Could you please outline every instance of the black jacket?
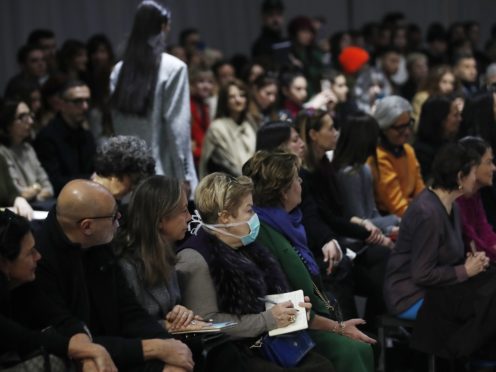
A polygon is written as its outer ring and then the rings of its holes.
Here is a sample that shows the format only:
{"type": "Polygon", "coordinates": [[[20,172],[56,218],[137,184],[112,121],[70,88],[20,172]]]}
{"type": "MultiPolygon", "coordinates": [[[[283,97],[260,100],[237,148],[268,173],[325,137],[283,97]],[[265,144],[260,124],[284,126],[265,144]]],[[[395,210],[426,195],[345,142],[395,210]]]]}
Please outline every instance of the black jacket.
{"type": "Polygon", "coordinates": [[[46,171],[54,188],[55,193],[58,194],[64,185],[69,181],[78,178],[83,178],[88,179],[91,175],[93,171],[94,159],[96,148],[94,137],[90,131],[80,127],[76,129],[71,128],[63,119],[59,113],[45,128],[41,129],[36,138],[34,145],[37,155],[43,167],[46,171]]]}
{"type": "Polygon", "coordinates": [[[81,320],[88,326],[95,341],[107,349],[118,367],[144,363],[141,340],[156,338],[170,338],[169,334],[140,306],[128,285],[115,260],[110,245],[93,247],[83,252],[79,244],[71,243],[64,233],[56,218],[55,209],[51,210],[37,238],[37,247],[43,257],[39,264],[38,281],[52,301],[76,321],[81,320]]]}

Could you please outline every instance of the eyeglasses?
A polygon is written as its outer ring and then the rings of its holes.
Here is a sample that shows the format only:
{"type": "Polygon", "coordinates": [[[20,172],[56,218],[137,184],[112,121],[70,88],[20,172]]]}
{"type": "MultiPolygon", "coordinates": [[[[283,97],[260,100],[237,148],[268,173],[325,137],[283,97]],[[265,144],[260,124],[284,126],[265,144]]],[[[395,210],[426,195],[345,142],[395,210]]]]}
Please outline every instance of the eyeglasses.
{"type": "Polygon", "coordinates": [[[399,133],[399,134],[403,133],[408,129],[414,128],[413,127],[414,123],[414,119],[412,117],[406,124],[396,125],[391,126],[390,129],[392,129],[399,133]]]}
{"type": "Polygon", "coordinates": [[[65,99],[65,101],[74,105],[78,106],[82,106],[84,103],[89,104],[90,100],[90,98],[76,98],[72,99],[65,99]]]}
{"type": "Polygon", "coordinates": [[[15,119],[21,121],[19,122],[28,123],[30,119],[33,120],[35,115],[29,112],[25,112],[27,113],[22,113],[16,116],[15,119]]]}
{"type": "Polygon", "coordinates": [[[117,209],[112,215],[100,216],[90,217],[86,217],[82,218],[77,221],[78,224],[82,222],[83,220],[88,219],[107,219],[111,218],[113,225],[119,218],[120,220],[121,215],[119,211],[117,209]]]}

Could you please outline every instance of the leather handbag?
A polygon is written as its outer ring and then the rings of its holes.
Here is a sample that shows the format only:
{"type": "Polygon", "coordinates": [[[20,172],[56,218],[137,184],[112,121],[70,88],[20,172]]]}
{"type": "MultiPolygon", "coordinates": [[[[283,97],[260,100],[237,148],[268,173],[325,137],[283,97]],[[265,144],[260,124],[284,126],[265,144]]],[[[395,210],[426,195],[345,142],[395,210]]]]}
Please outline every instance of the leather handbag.
{"type": "Polygon", "coordinates": [[[282,367],[289,368],[297,366],[302,359],[310,352],[315,345],[314,342],[306,331],[299,331],[275,336],[269,336],[267,335],[258,340],[254,347],[260,347],[262,353],[266,359],[277,364],[282,367]]]}

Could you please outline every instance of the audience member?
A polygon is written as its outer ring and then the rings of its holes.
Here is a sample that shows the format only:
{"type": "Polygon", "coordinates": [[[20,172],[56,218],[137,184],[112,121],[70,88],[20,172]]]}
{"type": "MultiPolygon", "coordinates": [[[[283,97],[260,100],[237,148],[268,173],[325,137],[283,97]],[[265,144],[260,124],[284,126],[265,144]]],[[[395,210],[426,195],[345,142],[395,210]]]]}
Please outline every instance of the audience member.
{"type": "Polygon", "coordinates": [[[29,141],[33,123],[32,114],[28,106],[22,101],[5,102],[0,114],[0,155],[4,157],[9,167],[9,173],[18,191],[19,195],[31,202],[40,201],[45,201],[53,196],[53,188],[50,182],[47,174],[41,165],[35,152],[29,141]]]}
{"type": "Polygon", "coordinates": [[[170,12],[156,1],[150,0],[140,4],[137,9],[123,60],[115,66],[111,76],[112,96],[114,111],[113,121],[115,134],[126,135],[135,135],[145,140],[152,150],[156,163],[157,174],[164,174],[188,183],[191,190],[196,187],[197,181],[191,145],[191,131],[187,66],[181,61],[165,52],[165,38],[170,25],[170,12]]]}
{"type": "Polygon", "coordinates": [[[396,236],[400,219],[393,214],[383,215],[379,214],[374,198],[372,173],[366,159],[377,156],[376,150],[380,131],[378,124],[373,117],[367,115],[350,117],[341,130],[332,161],[332,165],[337,172],[336,178],[342,200],[344,215],[350,218],[354,216],[371,221],[376,226],[385,234],[389,236],[396,236]]]}
{"type": "Polygon", "coordinates": [[[476,95],[479,91],[478,80],[477,82],[478,74],[476,61],[473,55],[468,53],[459,53],[453,57],[453,71],[456,77],[460,80],[462,87],[462,91],[465,98],[470,98],[476,95]]]}
{"type": "Polygon", "coordinates": [[[145,141],[137,137],[129,136],[116,136],[110,138],[100,146],[96,153],[94,165],[95,171],[91,178],[95,182],[100,184],[109,190],[116,200],[121,201],[127,197],[143,180],[155,174],[155,161],[145,141]]]}
{"type": "Polygon", "coordinates": [[[430,184],[431,172],[431,168],[436,154],[444,144],[455,141],[458,136],[461,120],[461,112],[457,98],[446,96],[431,96],[423,105],[416,139],[413,146],[419,163],[422,176],[425,183],[430,184]]]}
{"type": "Polygon", "coordinates": [[[110,136],[113,132],[112,120],[109,103],[110,99],[110,76],[115,60],[112,44],[104,34],[95,34],[87,41],[86,46],[88,61],[86,79],[92,94],[91,107],[89,114],[89,123],[95,138],[110,136]]]}
{"type": "MultiPolygon", "coordinates": [[[[82,328],[76,325],[72,332],[66,335],[57,332],[53,326],[66,320],[56,305],[48,300],[38,287],[26,283],[34,281],[37,264],[41,257],[35,246],[35,242],[29,223],[26,219],[7,210],[0,212],[0,239],[3,243],[0,247],[0,291],[2,300],[0,308],[0,328],[2,332],[2,339],[0,343],[0,368],[11,370],[30,370],[37,365],[43,365],[44,353],[54,354],[60,357],[82,362],[83,371],[90,371],[84,367],[86,363],[92,363],[100,371],[117,371],[107,351],[101,346],[92,342],[82,328]],[[42,331],[32,329],[21,321],[29,322],[29,317],[42,331]]],[[[53,368],[65,368],[65,362],[52,356],[49,360],[53,368]]]]}
{"type": "Polygon", "coordinates": [[[271,151],[277,149],[283,150],[295,154],[302,162],[305,155],[305,144],[296,130],[293,124],[289,121],[274,121],[266,124],[257,131],[256,150],[262,150],[271,151]]]}
{"type": "Polygon", "coordinates": [[[47,126],[42,128],[38,134],[34,144],[37,155],[43,167],[46,171],[53,186],[56,196],[68,181],[77,178],[89,178],[93,171],[95,148],[95,141],[91,132],[85,128],[86,115],[89,108],[90,90],[85,83],[75,80],[69,80],[63,85],[58,94],[60,101],[60,111],[57,115],[47,126]]]}
{"type": "Polygon", "coordinates": [[[199,167],[199,176],[201,178],[210,173],[217,171],[222,171],[232,175],[240,175],[242,166],[253,154],[255,150],[256,140],[256,135],[253,126],[248,120],[247,116],[248,106],[248,100],[246,88],[242,82],[238,80],[232,80],[220,90],[216,118],[212,123],[205,135],[199,167]]]}
{"type": "Polygon", "coordinates": [[[367,219],[363,219],[356,216],[345,216],[343,206],[343,197],[340,193],[337,178],[337,171],[327,157],[326,152],[335,149],[338,135],[331,117],[327,112],[318,110],[305,110],[296,118],[296,126],[307,147],[304,163],[304,168],[301,173],[303,190],[301,209],[303,213],[303,223],[307,233],[309,246],[314,253],[319,263],[325,258],[323,250],[331,239],[337,239],[343,247],[348,247],[360,253],[354,260],[354,269],[356,287],[351,281],[349,261],[345,260],[340,274],[336,269],[336,275],[330,276],[328,271],[325,278],[327,283],[341,300],[344,313],[349,317],[356,317],[356,308],[353,297],[356,291],[368,297],[365,318],[369,327],[373,330],[375,323],[375,318],[384,311],[384,305],[382,301],[382,286],[385,264],[392,241],[382,233],[380,229],[367,219]]]}
{"type": "Polygon", "coordinates": [[[492,262],[496,261],[496,234],[490,224],[488,223],[479,190],[484,187],[492,186],[493,182],[493,176],[496,169],[493,158],[493,153],[492,149],[487,142],[478,137],[465,137],[458,142],[465,147],[478,153],[481,158],[481,161],[476,170],[476,185],[472,193],[467,193],[463,195],[456,200],[459,209],[463,235],[466,250],[470,252],[473,246],[478,251],[483,251],[492,262]]]}
{"type": "Polygon", "coordinates": [[[210,108],[208,103],[208,99],[213,96],[214,80],[212,71],[207,69],[191,68],[189,72],[190,96],[191,118],[191,126],[192,148],[195,165],[198,168],[202,150],[204,137],[210,125],[210,108]]]}
{"type": "Polygon", "coordinates": [[[17,54],[17,63],[19,64],[21,71],[9,80],[6,87],[4,95],[7,97],[11,97],[15,96],[15,87],[18,83],[18,80],[26,80],[24,79],[32,80],[41,85],[47,80],[47,67],[43,51],[41,48],[35,45],[28,44],[20,48],[17,54]]]}
{"type": "Polygon", "coordinates": [[[374,116],[380,127],[380,139],[376,158],[369,159],[369,164],[371,168],[374,181],[374,190],[377,207],[381,213],[390,214],[395,214],[400,217],[404,214],[412,199],[422,191],[425,186],[421,176],[419,164],[412,146],[407,143],[410,137],[414,121],[411,117],[412,107],[405,99],[398,96],[390,96],[379,101],[374,116]]]}
{"type": "MultiPolygon", "coordinates": [[[[254,200],[253,210],[260,219],[260,231],[257,241],[274,255],[288,280],[291,290],[303,289],[304,295],[309,297],[312,304],[310,324],[310,333],[317,345],[318,351],[332,362],[337,371],[373,371],[372,349],[366,344],[376,343],[373,339],[369,338],[357,328],[365,322],[361,319],[350,319],[345,322],[337,310],[333,315],[329,308],[330,302],[323,294],[325,290],[319,272],[319,267],[308,246],[305,230],[302,224],[302,214],[298,206],[301,201],[301,179],[299,175],[299,160],[296,155],[278,151],[272,153],[262,151],[257,153],[243,166],[243,173],[252,179],[254,186],[253,196],[254,200]],[[347,338],[336,337],[338,334],[347,338]]],[[[323,250],[330,272],[342,254],[336,247],[337,242],[330,241],[323,250]]]]}
{"type": "Polygon", "coordinates": [[[78,40],[70,39],[65,41],[58,52],[58,66],[61,71],[68,76],[69,79],[74,79],[86,81],[87,71],[88,57],[85,44],[78,40]]]}
{"type": "Polygon", "coordinates": [[[52,30],[46,29],[36,29],[31,31],[29,35],[27,40],[27,44],[39,46],[43,51],[48,68],[48,72],[51,74],[57,70],[57,60],[56,58],[57,46],[55,34],[52,30]]]}
{"type": "Polygon", "coordinates": [[[43,257],[40,262],[38,279],[42,288],[49,298],[69,320],[86,324],[95,342],[106,347],[120,371],[167,371],[173,366],[189,371],[193,371],[193,363],[190,350],[182,342],[171,339],[169,334],[140,306],[117,265],[109,245],[119,224],[118,220],[120,216],[115,199],[107,189],[96,183],[86,180],[75,180],[68,183],[61,191],[56,205],[50,212],[37,239],[37,245],[43,257]]]}
{"type": "MultiPolygon", "coordinates": [[[[248,349],[255,339],[270,330],[287,326],[294,322],[297,312],[293,305],[305,306],[309,310],[309,303],[293,304],[289,301],[281,302],[266,311],[264,302],[260,298],[266,295],[288,292],[289,287],[280,266],[270,252],[256,242],[259,229],[259,222],[253,210],[252,190],[253,184],[249,178],[242,176],[237,178],[221,173],[213,173],[202,179],[195,193],[195,201],[198,211],[195,219],[199,225],[194,229],[196,235],[187,240],[179,250],[177,268],[183,296],[183,304],[204,318],[210,318],[217,322],[234,321],[235,325],[224,330],[227,334],[239,340],[235,344],[243,355],[250,371],[282,371],[286,369],[266,360],[256,348],[248,349]]],[[[321,371],[333,368],[328,360],[315,351],[311,351],[293,370],[298,371],[321,371]]]]}
{"type": "Polygon", "coordinates": [[[440,65],[432,68],[431,69],[427,78],[423,84],[419,88],[419,90],[412,99],[412,117],[414,118],[415,122],[414,132],[417,132],[419,119],[421,115],[422,106],[430,96],[448,96],[454,94],[461,93],[460,88],[460,83],[448,65],[440,65]]]}
{"type": "Polygon", "coordinates": [[[306,79],[302,73],[292,73],[288,72],[281,76],[281,84],[280,82],[282,97],[283,99],[281,108],[287,111],[290,117],[294,119],[298,113],[303,108],[303,104],[306,102],[308,95],[308,84],[306,79]]]}
{"type": "Polygon", "coordinates": [[[284,12],[284,5],[282,0],[264,0],[261,6],[262,28],[260,36],[255,40],[252,46],[251,53],[253,58],[257,58],[261,60],[269,61],[273,58],[277,45],[285,41],[283,34],[284,12]]]}
{"type": "Polygon", "coordinates": [[[466,256],[462,238],[458,209],[454,200],[467,193],[472,193],[476,184],[476,167],[480,160],[478,154],[468,150],[459,144],[449,144],[438,153],[433,166],[433,181],[432,188],[426,189],[416,197],[402,220],[399,237],[388,264],[385,287],[385,295],[391,313],[402,318],[416,319],[412,342],[412,347],[424,352],[451,359],[475,356],[490,358],[494,357],[493,341],[494,337],[494,325],[490,319],[495,303],[494,270],[488,269],[489,261],[484,252],[474,252],[466,256]]]}
{"type": "Polygon", "coordinates": [[[424,85],[427,79],[429,70],[427,61],[427,57],[421,53],[412,53],[407,56],[406,61],[406,66],[408,73],[409,78],[401,88],[401,96],[410,102],[411,102],[416,93],[419,91],[420,87],[424,85]]]}
{"type": "Polygon", "coordinates": [[[354,99],[349,94],[349,88],[344,74],[337,71],[332,71],[324,76],[330,80],[330,88],[335,98],[330,100],[327,107],[338,129],[346,122],[349,115],[357,114],[359,111],[358,107],[354,99]]]}
{"type": "Polygon", "coordinates": [[[428,57],[429,61],[429,68],[440,65],[445,65],[449,63],[449,59],[447,54],[448,46],[448,37],[447,32],[445,28],[441,23],[436,22],[429,25],[426,35],[427,47],[425,53],[428,57]]]}
{"type": "Polygon", "coordinates": [[[257,130],[265,125],[267,122],[277,120],[280,115],[284,117],[283,113],[278,113],[275,106],[278,96],[278,84],[277,79],[269,75],[261,75],[255,79],[249,87],[250,91],[250,100],[248,112],[249,119],[257,130]]]}
{"type": "Polygon", "coordinates": [[[11,96],[5,98],[5,100],[20,101],[25,102],[31,111],[33,115],[34,125],[33,125],[35,132],[39,129],[39,121],[41,117],[43,110],[43,105],[40,85],[35,81],[31,79],[20,79],[15,82],[11,87],[11,96]]]}

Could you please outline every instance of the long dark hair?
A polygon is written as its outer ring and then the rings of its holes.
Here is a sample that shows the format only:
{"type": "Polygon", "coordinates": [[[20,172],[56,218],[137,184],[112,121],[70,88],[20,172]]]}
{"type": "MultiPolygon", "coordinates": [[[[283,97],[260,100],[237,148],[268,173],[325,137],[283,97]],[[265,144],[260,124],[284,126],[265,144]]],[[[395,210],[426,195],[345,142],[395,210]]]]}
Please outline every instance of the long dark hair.
{"type": "Polygon", "coordinates": [[[249,103],[249,98],[247,90],[245,86],[242,81],[235,79],[228,82],[225,86],[221,88],[219,92],[217,109],[216,113],[215,118],[230,118],[229,101],[229,90],[231,86],[237,87],[241,92],[245,94],[246,99],[246,103],[245,108],[241,114],[239,120],[238,124],[242,123],[245,119],[248,111],[249,103]]]}
{"type": "Polygon", "coordinates": [[[370,156],[376,157],[376,151],[380,130],[377,122],[371,115],[362,115],[349,117],[346,124],[342,127],[339,138],[337,143],[332,162],[336,170],[348,166],[357,167],[364,164],[370,156]]]}
{"type": "Polygon", "coordinates": [[[174,249],[159,231],[159,224],[162,218],[171,216],[179,204],[183,190],[179,181],[168,177],[156,175],[148,178],[139,185],[133,194],[129,204],[127,224],[125,230],[119,234],[116,250],[118,255],[130,258],[141,266],[145,282],[149,287],[168,282],[175,263],[175,256],[174,249]]]}
{"type": "Polygon", "coordinates": [[[112,99],[113,105],[118,111],[143,117],[147,115],[153,101],[155,87],[162,54],[165,50],[165,35],[162,31],[163,26],[169,22],[170,11],[155,0],[145,0],[137,8],[131,33],[125,51],[122,66],[112,99]]]}
{"type": "Polygon", "coordinates": [[[454,98],[450,96],[432,96],[423,104],[419,122],[417,137],[420,140],[432,144],[441,145],[444,141],[444,123],[450,112],[454,98]]]}
{"type": "Polygon", "coordinates": [[[14,123],[16,116],[17,110],[22,101],[16,100],[12,100],[4,103],[0,110],[0,144],[1,144],[7,147],[11,147],[12,143],[9,133],[10,128],[14,123]]]}
{"type": "Polygon", "coordinates": [[[316,159],[314,151],[314,145],[309,133],[311,129],[318,131],[322,128],[324,116],[329,115],[328,111],[317,109],[305,109],[300,111],[295,119],[296,130],[298,131],[300,136],[307,146],[305,157],[304,165],[310,172],[316,169],[321,159],[316,159]]]}

